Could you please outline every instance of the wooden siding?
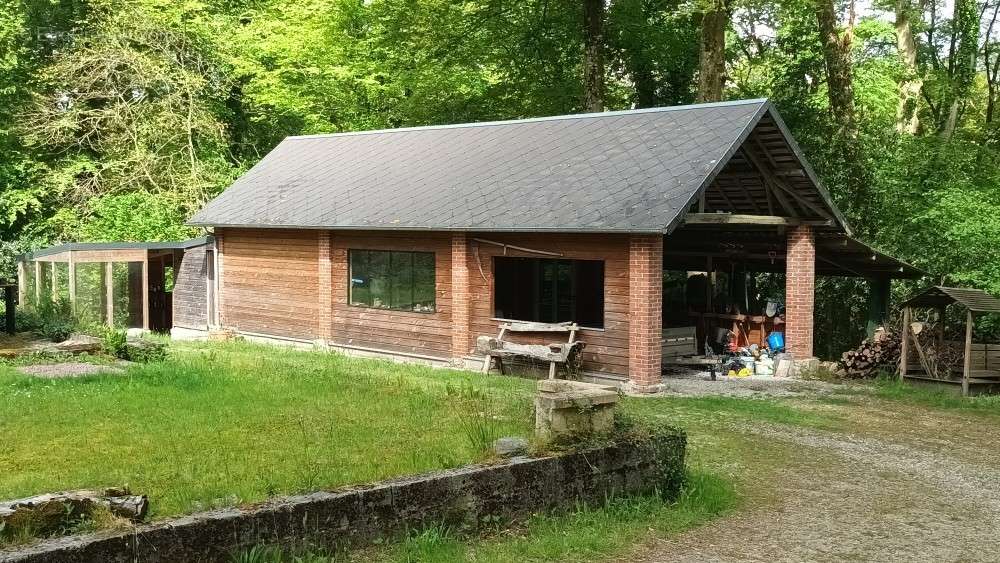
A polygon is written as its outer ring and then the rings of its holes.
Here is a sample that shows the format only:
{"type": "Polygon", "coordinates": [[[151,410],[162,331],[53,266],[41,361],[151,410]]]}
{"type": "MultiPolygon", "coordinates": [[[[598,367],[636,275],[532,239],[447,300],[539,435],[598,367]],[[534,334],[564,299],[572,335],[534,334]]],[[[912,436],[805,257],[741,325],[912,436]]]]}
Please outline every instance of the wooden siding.
{"type": "Polygon", "coordinates": [[[318,316],[318,231],[273,229],[219,229],[217,233],[222,256],[221,324],[246,332],[301,339],[316,339],[318,316]]]}
{"type": "MultiPolygon", "coordinates": [[[[471,240],[477,238],[543,251],[560,253],[566,259],[603,260],[605,265],[604,312],[604,330],[582,330],[579,339],[585,342],[583,370],[621,376],[628,375],[628,308],[629,288],[628,265],[628,237],[620,235],[514,234],[480,233],[470,235],[469,272],[471,303],[471,329],[473,345],[476,337],[483,335],[497,336],[500,321],[494,320],[493,279],[493,256],[545,257],[535,254],[523,252],[471,240]]],[[[521,336],[519,341],[549,342],[551,335],[521,336]]]]}
{"type": "Polygon", "coordinates": [[[450,233],[403,233],[334,231],[331,235],[332,301],[332,343],[435,357],[444,359],[451,357],[451,260],[450,233]],[[436,311],[432,313],[395,311],[348,305],[349,277],[348,253],[349,249],[368,250],[391,250],[435,252],[435,273],[436,311]]]}
{"type": "MultiPolygon", "coordinates": [[[[451,233],[429,232],[316,231],[219,229],[222,285],[222,324],[247,332],[308,339],[321,337],[319,308],[330,302],[330,342],[334,344],[447,359],[452,358],[452,272],[451,233]],[[435,252],[436,312],[427,313],[386,310],[348,305],[349,272],[348,255],[349,249],[435,252]],[[332,299],[320,295],[320,245],[322,236],[329,236],[332,299]]],[[[584,370],[623,377],[628,375],[628,236],[618,235],[520,234],[470,233],[468,259],[469,276],[471,349],[478,335],[496,336],[500,322],[493,318],[493,257],[503,255],[533,257],[540,256],[471,240],[479,238],[561,254],[566,259],[604,260],[605,266],[605,296],[604,329],[583,329],[578,337],[585,342],[584,370]]],[[[552,335],[522,335],[521,341],[544,342],[552,335]]]]}
{"type": "Polygon", "coordinates": [[[208,275],[211,253],[206,252],[208,245],[204,245],[177,252],[178,261],[175,266],[175,281],[173,291],[173,326],[197,329],[205,329],[208,325],[208,275]]]}

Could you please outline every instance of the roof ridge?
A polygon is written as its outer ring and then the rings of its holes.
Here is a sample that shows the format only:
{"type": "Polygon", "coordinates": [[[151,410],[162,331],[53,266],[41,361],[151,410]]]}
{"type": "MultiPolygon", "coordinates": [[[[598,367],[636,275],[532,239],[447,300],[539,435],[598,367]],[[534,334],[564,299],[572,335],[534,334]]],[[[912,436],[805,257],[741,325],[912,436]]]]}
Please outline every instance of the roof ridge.
{"type": "Polygon", "coordinates": [[[707,109],[740,105],[763,104],[768,104],[769,98],[756,98],[715,102],[690,104],[660,107],[560,115],[518,119],[451,124],[431,125],[408,127],[303,135],[294,135],[286,137],[284,141],[352,136],[385,133],[397,133],[419,131],[498,126],[519,123],[528,123],[580,119],[586,119],[652,113],[664,113],[674,111],[700,109],[707,109]]]}

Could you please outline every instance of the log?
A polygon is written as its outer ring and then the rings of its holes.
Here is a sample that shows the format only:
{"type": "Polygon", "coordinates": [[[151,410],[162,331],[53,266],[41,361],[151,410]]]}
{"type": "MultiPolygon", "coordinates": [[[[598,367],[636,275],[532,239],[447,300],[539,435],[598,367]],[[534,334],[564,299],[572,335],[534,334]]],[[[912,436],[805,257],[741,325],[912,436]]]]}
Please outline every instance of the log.
{"type": "Polygon", "coordinates": [[[68,529],[74,524],[90,517],[96,508],[103,507],[115,516],[135,522],[143,520],[148,512],[148,498],[144,495],[132,495],[127,488],[110,488],[99,491],[89,490],[78,490],[50,493],[19,499],[0,501],[0,530],[3,534],[12,536],[22,532],[34,536],[46,536],[68,529]]]}

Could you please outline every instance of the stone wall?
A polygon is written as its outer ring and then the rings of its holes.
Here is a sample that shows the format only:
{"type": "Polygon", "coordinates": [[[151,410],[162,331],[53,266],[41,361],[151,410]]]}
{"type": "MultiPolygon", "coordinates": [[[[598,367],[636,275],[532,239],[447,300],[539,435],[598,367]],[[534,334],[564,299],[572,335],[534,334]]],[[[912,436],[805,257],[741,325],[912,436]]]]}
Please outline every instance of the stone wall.
{"type": "Polygon", "coordinates": [[[257,545],[334,547],[347,544],[357,545],[399,537],[410,531],[442,523],[460,531],[473,531],[486,520],[519,521],[536,512],[570,508],[579,502],[602,503],[610,496],[657,492],[673,498],[682,485],[686,439],[682,432],[662,429],[653,435],[626,443],[542,458],[516,458],[496,465],[474,466],[384,482],[369,486],[276,499],[253,507],[218,510],[142,526],[133,531],[116,531],[47,540],[16,551],[0,551],[0,563],[81,563],[98,561],[112,563],[229,562],[233,553],[257,545]]]}

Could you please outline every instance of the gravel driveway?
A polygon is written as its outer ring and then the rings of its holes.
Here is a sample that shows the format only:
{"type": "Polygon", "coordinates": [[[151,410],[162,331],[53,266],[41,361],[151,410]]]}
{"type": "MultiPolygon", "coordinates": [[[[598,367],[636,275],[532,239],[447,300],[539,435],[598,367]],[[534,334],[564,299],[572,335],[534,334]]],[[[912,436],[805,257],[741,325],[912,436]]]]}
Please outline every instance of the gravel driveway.
{"type": "Polygon", "coordinates": [[[754,477],[759,486],[753,486],[744,508],[709,524],[672,538],[655,541],[631,560],[648,562],[765,561],[1000,561],[1000,435],[996,418],[973,414],[960,414],[863,397],[842,408],[848,419],[847,431],[829,431],[763,424],[741,429],[755,440],[776,441],[788,446],[792,458],[773,471],[754,477]]]}

